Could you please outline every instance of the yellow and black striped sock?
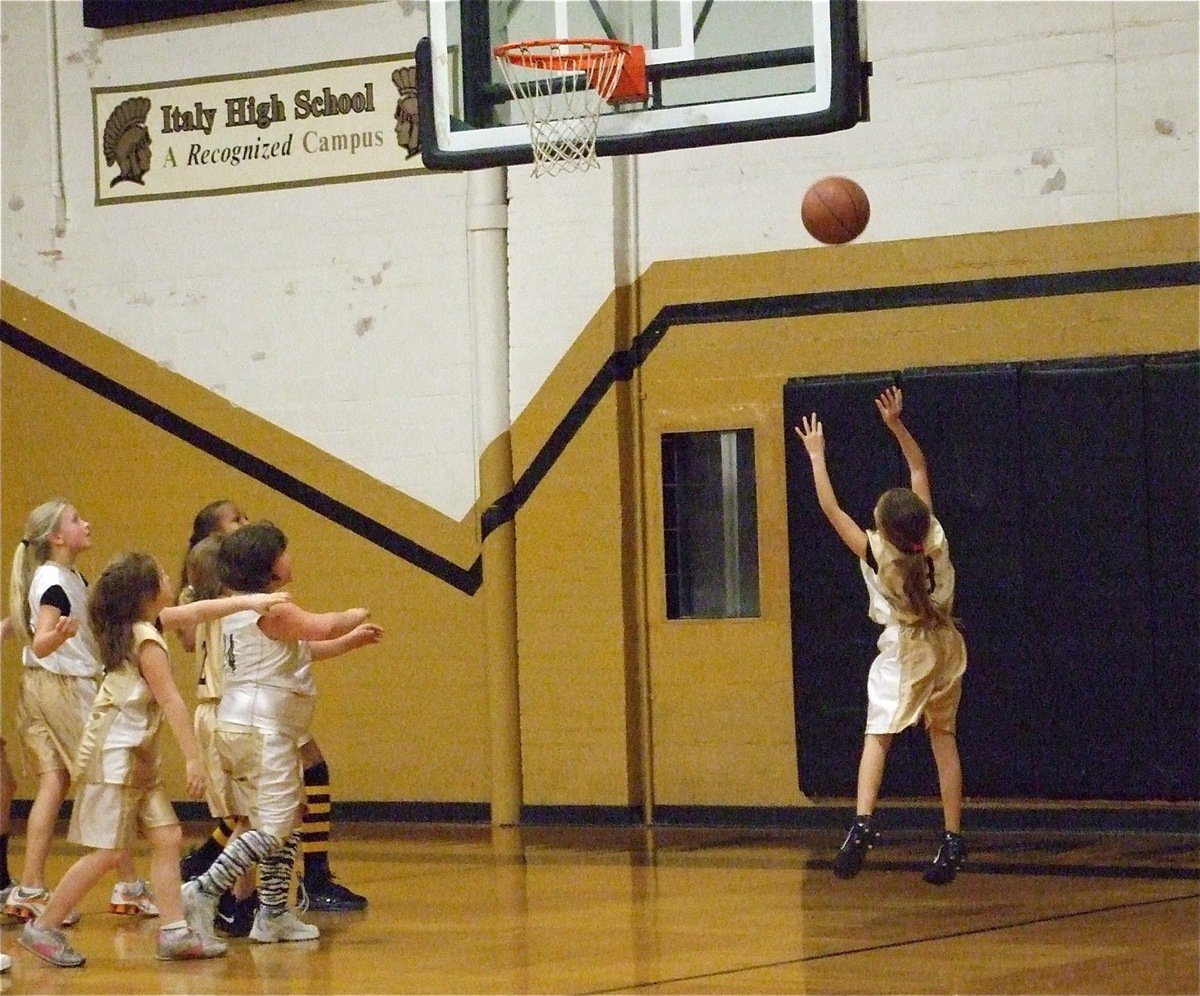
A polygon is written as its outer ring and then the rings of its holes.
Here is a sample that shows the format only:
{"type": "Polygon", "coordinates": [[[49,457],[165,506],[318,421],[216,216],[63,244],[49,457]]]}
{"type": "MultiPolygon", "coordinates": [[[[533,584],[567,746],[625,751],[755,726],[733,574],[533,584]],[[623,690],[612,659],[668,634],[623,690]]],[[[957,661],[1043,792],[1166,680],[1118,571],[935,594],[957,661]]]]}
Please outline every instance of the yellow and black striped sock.
{"type": "Polygon", "coordinates": [[[306,887],[312,887],[327,881],[329,877],[328,851],[331,801],[328,766],[322,761],[304,769],[306,808],[300,831],[303,860],[303,877],[306,887]]]}

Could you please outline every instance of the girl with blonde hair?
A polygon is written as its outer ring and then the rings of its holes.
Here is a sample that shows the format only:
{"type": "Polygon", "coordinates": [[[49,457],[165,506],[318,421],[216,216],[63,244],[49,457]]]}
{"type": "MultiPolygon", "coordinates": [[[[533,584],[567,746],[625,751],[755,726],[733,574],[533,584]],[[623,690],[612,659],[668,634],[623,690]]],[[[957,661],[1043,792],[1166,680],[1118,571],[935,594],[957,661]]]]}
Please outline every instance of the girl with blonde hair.
{"type": "MultiPolygon", "coordinates": [[[[50,896],[45,887],[45,866],[58,814],[71,784],[71,765],[84,724],[100,682],[101,669],[96,642],[88,621],[88,585],[75,566],[78,557],[92,547],[91,526],[65,498],[53,498],[34,509],[27,518],[23,536],[14,553],[10,581],[10,629],[26,638],[16,721],[27,773],[38,781],[27,824],[24,860],[20,882],[10,890],[3,906],[3,914],[29,921],[42,913],[50,896]]],[[[158,916],[149,886],[137,877],[129,858],[120,865],[109,908],[121,914],[158,916]]],[[[78,913],[68,912],[68,922],[78,920],[78,913]]]]}

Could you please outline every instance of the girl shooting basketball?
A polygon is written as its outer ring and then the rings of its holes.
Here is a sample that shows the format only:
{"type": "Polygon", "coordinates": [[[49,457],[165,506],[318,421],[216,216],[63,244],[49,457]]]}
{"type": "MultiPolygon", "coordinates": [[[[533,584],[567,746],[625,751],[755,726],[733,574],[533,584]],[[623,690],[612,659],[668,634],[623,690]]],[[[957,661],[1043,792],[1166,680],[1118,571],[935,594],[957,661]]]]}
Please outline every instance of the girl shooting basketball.
{"type": "Polygon", "coordinates": [[[871,822],[893,736],[923,718],[936,762],[945,823],[941,846],[923,878],[938,885],[950,883],[967,856],[961,834],[962,776],[954,728],[966,663],[966,645],[951,615],[955,577],[945,533],[933,514],[929,478],[923,452],[901,420],[903,397],[898,386],[884,391],[874,402],[885,425],[896,438],[909,469],[910,487],[887,490],[875,504],[873,529],[863,530],[839,505],[826,467],[824,431],[815,413],[804,418],[795,430],[809,454],[818,503],[838,535],[857,557],[870,595],[870,617],[884,626],[868,679],[868,708],[865,741],[858,771],[856,816],[835,859],[834,870],[838,878],[854,878],[879,834],[871,822]]]}

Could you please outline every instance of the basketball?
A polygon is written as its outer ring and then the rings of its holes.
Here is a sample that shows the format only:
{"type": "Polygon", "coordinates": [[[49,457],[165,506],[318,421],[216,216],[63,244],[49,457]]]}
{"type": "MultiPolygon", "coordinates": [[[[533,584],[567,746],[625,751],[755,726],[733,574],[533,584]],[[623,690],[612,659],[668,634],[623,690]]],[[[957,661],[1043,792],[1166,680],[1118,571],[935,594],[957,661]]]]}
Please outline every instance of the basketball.
{"type": "Polygon", "coordinates": [[[801,207],[801,218],[805,228],[815,239],[826,244],[842,244],[857,238],[867,226],[870,216],[870,203],[864,190],[852,180],[839,176],[827,176],[813,183],[805,193],[801,207]]]}

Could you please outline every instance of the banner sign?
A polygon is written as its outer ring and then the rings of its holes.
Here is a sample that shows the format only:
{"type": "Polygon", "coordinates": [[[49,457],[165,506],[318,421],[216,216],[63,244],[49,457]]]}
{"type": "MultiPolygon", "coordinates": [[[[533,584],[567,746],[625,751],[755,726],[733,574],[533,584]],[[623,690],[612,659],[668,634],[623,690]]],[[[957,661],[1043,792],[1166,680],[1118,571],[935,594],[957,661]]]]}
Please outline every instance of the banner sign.
{"type": "Polygon", "coordinates": [[[97,205],[386,178],[424,171],[419,146],[416,68],[410,53],[235,75],[92,89],[97,205]]]}

